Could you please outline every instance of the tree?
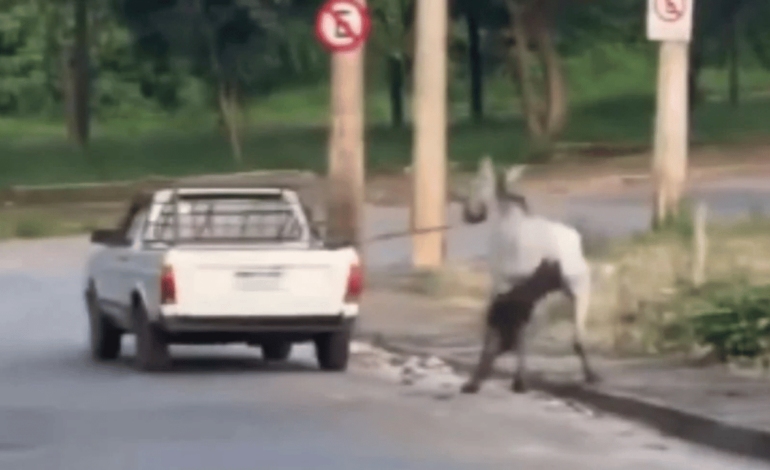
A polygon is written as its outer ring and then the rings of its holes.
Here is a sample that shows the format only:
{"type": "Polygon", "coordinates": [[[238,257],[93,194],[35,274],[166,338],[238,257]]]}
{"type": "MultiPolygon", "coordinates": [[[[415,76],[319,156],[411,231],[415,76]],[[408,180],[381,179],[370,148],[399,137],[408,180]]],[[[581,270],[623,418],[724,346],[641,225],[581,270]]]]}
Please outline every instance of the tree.
{"type": "Polygon", "coordinates": [[[547,148],[561,133],[566,125],[568,101],[566,82],[560,57],[554,43],[553,33],[555,12],[559,5],[558,0],[505,0],[511,24],[513,69],[519,87],[523,114],[530,136],[534,139],[536,146],[547,148]],[[540,75],[534,69],[538,65],[540,69],[540,75]]]}
{"type": "Polygon", "coordinates": [[[0,74],[3,78],[0,82],[0,114],[29,114],[44,109],[49,103],[46,94],[41,92],[47,86],[49,77],[44,71],[49,69],[52,64],[48,61],[46,39],[43,19],[46,12],[41,4],[19,0],[15,2],[6,2],[0,14],[0,74]]]}
{"type": "Polygon", "coordinates": [[[462,15],[465,20],[467,32],[467,50],[469,81],[470,110],[472,118],[475,122],[483,121],[484,107],[483,103],[484,77],[481,43],[481,28],[487,25],[485,14],[491,7],[489,0],[455,0],[452,11],[462,15]]]}
{"type": "Polygon", "coordinates": [[[72,108],[67,111],[68,119],[71,123],[72,135],[77,145],[84,148],[88,143],[90,126],[90,95],[89,90],[90,86],[89,61],[89,35],[88,0],[75,0],[75,39],[69,64],[70,75],[71,79],[69,83],[73,88],[67,92],[71,93],[72,108]]]}
{"type": "MultiPolygon", "coordinates": [[[[288,8],[292,5],[287,1],[275,0],[124,0],[123,12],[139,44],[161,45],[170,55],[182,58],[189,64],[190,72],[200,77],[208,83],[214,93],[217,110],[231,146],[233,159],[237,167],[242,164],[241,114],[243,90],[259,78],[261,74],[268,75],[282,65],[275,57],[281,57],[279,47],[285,36],[280,26],[285,17],[294,13],[288,8]]],[[[297,8],[304,13],[306,8],[297,8]]]]}
{"type": "Polygon", "coordinates": [[[725,50],[733,58],[728,60],[728,67],[732,60],[736,60],[735,67],[731,69],[730,96],[737,100],[738,81],[737,54],[737,50],[741,27],[737,23],[738,17],[743,10],[763,4],[762,0],[702,0],[695,3],[693,38],[691,48],[689,75],[690,107],[691,112],[701,103],[703,94],[700,88],[699,76],[704,66],[710,58],[725,50]]]}
{"type": "Polygon", "coordinates": [[[409,53],[409,36],[414,20],[414,0],[371,0],[369,7],[376,25],[373,44],[376,51],[386,60],[391,116],[391,125],[395,128],[401,127],[404,122],[404,97],[406,78],[407,57],[409,53]]]}
{"type": "Polygon", "coordinates": [[[770,18],[770,4],[758,0],[754,0],[746,9],[745,15],[741,25],[746,39],[751,51],[761,65],[766,69],[770,69],[770,32],[767,27],[767,18],[770,18]]]}
{"type": "Polygon", "coordinates": [[[471,10],[466,15],[466,21],[469,41],[468,48],[469,71],[470,75],[470,84],[471,114],[475,122],[481,122],[483,118],[483,72],[480,41],[480,26],[479,15],[475,12],[471,10]]]}
{"type": "Polygon", "coordinates": [[[729,75],[728,73],[728,93],[730,104],[737,108],[739,101],[740,78],[739,75],[739,16],[735,15],[730,22],[726,30],[726,40],[725,45],[727,50],[729,75]]]}

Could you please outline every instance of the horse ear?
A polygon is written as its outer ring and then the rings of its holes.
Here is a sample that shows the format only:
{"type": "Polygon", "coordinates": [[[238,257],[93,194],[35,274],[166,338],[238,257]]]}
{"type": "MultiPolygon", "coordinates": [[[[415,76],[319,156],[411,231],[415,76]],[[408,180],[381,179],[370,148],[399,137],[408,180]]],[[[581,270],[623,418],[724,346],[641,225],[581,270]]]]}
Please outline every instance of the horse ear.
{"type": "Polygon", "coordinates": [[[516,165],[511,167],[506,171],[505,178],[506,184],[509,185],[516,183],[521,177],[527,167],[526,165],[516,165]]]}
{"type": "Polygon", "coordinates": [[[486,155],[480,160],[479,165],[479,175],[487,176],[488,177],[493,178],[495,173],[494,169],[494,165],[490,156],[486,155]]]}

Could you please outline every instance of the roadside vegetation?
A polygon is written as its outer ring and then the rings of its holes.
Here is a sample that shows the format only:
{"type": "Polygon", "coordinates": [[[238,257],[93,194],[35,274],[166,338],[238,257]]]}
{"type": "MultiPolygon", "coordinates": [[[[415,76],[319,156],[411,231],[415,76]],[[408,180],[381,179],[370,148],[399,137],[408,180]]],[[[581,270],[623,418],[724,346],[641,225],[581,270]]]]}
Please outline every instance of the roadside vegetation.
{"type": "MultiPolygon", "coordinates": [[[[327,139],[326,124],[328,91],[319,87],[282,93],[250,105],[248,122],[243,131],[243,163],[237,166],[229,156],[228,143],[215,127],[215,114],[202,110],[189,116],[144,116],[115,118],[96,124],[93,138],[85,152],[68,142],[63,126],[55,120],[0,118],[0,186],[53,184],[140,179],[148,175],[173,176],[265,169],[304,169],[321,172],[325,168],[327,139]]],[[[612,157],[648,149],[651,137],[654,96],[639,83],[629,83],[625,94],[603,96],[592,88],[600,90],[637,73],[638,66],[620,63],[616,72],[598,78],[585,90],[575,90],[575,104],[561,142],[553,145],[558,158],[580,153],[584,156],[612,157]]],[[[770,72],[751,71],[744,84],[745,102],[738,107],[731,106],[719,93],[724,77],[715,71],[704,86],[711,90],[710,99],[696,110],[696,124],[693,144],[750,144],[770,142],[770,131],[765,123],[770,121],[770,99],[762,94],[770,89],[770,72]]],[[[501,109],[478,124],[469,120],[462,96],[458,98],[449,140],[449,158],[461,169],[474,167],[480,155],[491,154],[501,163],[530,161],[537,155],[530,145],[522,120],[515,113],[501,109]]],[[[369,173],[401,171],[411,160],[411,130],[408,126],[393,128],[388,124],[387,96],[374,90],[369,95],[369,128],[367,132],[367,164],[369,173]]],[[[515,95],[501,79],[489,85],[497,93],[487,97],[491,108],[515,101],[515,95]]],[[[651,66],[645,71],[648,76],[654,72],[651,66]]],[[[578,61],[576,68],[585,67],[578,61]]]]}
{"type": "MultiPolygon", "coordinates": [[[[583,232],[594,273],[594,283],[589,331],[589,338],[593,348],[607,355],[625,357],[641,357],[653,355],[675,356],[690,361],[710,363],[727,362],[753,368],[767,368],[770,353],[770,251],[766,238],[770,227],[770,219],[760,213],[739,221],[709,223],[707,227],[707,245],[702,284],[693,283],[694,231],[690,212],[684,209],[682,217],[664,231],[643,233],[626,239],[610,240],[592,232],[583,232]]],[[[451,265],[437,275],[414,276],[404,287],[416,292],[440,298],[449,303],[473,306],[476,310],[482,308],[488,295],[489,279],[484,269],[467,265],[451,265]]],[[[538,337],[557,338],[557,348],[570,344],[571,320],[564,299],[555,297],[549,305],[547,321],[538,331],[538,337]]]]}
{"type": "MultiPolygon", "coordinates": [[[[150,174],[169,176],[275,168],[324,170],[327,144],[329,59],[314,38],[312,25],[319,0],[264,1],[256,0],[187,1],[161,3],[132,0],[88,3],[88,22],[76,23],[72,2],[11,0],[0,16],[0,55],[3,59],[0,87],[0,186],[136,179],[150,174]],[[74,56],[78,28],[89,29],[89,75],[62,65],[74,56]],[[83,120],[74,101],[77,80],[90,80],[89,119],[83,120]],[[81,121],[90,125],[78,132],[81,121]]],[[[547,1],[455,0],[451,2],[449,110],[452,123],[448,157],[460,167],[471,165],[483,154],[491,154],[500,162],[550,161],[581,148],[584,154],[607,157],[648,148],[652,130],[657,51],[644,37],[643,0],[621,0],[591,4],[561,0],[547,1]],[[515,35],[531,39],[531,50],[516,49],[515,35]]],[[[770,17],[767,3],[760,0],[704,0],[697,11],[691,80],[693,91],[693,142],[726,144],[768,142],[770,111],[770,39],[763,18],[770,17]]],[[[375,23],[366,58],[367,167],[372,173],[401,170],[411,159],[410,111],[414,33],[412,0],[370,0],[375,23]]]]}
{"type": "Polygon", "coordinates": [[[729,223],[710,223],[707,228],[707,248],[703,273],[703,284],[693,284],[693,265],[695,257],[692,226],[687,218],[663,233],[650,233],[613,245],[596,259],[596,275],[594,327],[600,334],[604,347],[617,353],[636,354],[693,354],[718,360],[760,360],[770,352],[767,336],[762,337],[770,317],[766,286],[770,281],[770,253],[766,241],[770,220],[763,215],[754,215],[743,220],[729,223]]]}

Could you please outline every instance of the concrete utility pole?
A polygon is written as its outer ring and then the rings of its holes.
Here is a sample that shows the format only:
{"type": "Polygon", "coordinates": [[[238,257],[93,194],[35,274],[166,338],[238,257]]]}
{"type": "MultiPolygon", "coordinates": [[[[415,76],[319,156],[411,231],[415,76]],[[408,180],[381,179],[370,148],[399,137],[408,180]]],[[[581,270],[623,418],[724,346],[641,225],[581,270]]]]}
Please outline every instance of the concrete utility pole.
{"type": "MultiPolygon", "coordinates": [[[[416,0],[416,22],[414,120],[412,229],[417,230],[444,226],[446,222],[447,178],[447,57],[448,9],[447,0],[416,0]]],[[[435,269],[442,266],[446,252],[446,236],[443,230],[413,235],[413,264],[416,269],[435,269]]]]}
{"type": "Polygon", "coordinates": [[[669,41],[661,43],[658,75],[657,110],[655,129],[653,167],[653,180],[655,185],[654,208],[654,226],[661,227],[669,218],[678,216],[680,202],[684,193],[687,175],[689,115],[688,108],[688,85],[689,43],[669,41]]]}
{"type": "MultiPolygon", "coordinates": [[[[364,44],[352,51],[333,53],[331,61],[331,108],[332,116],[328,158],[328,216],[327,234],[330,240],[344,240],[354,242],[363,257],[361,248],[364,205],[364,182],[365,176],[364,149],[364,44]]],[[[358,0],[362,6],[366,6],[365,0],[358,0]]]]}
{"type": "Polygon", "coordinates": [[[688,143],[689,131],[688,114],[689,86],[688,78],[689,58],[689,45],[692,34],[693,9],[695,0],[648,0],[647,25],[647,35],[650,40],[660,41],[657,89],[657,102],[652,169],[652,175],[655,188],[653,210],[653,227],[659,227],[678,214],[680,202],[684,192],[687,175],[688,143]]]}

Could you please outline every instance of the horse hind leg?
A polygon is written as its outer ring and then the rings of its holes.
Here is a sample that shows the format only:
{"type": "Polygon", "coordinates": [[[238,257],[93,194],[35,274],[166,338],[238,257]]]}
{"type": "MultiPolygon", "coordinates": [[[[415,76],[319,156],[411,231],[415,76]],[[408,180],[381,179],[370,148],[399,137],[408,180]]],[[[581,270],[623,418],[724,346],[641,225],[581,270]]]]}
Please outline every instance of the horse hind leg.
{"type": "Polygon", "coordinates": [[[500,353],[502,348],[502,339],[500,333],[492,326],[488,327],[484,338],[484,342],[478,363],[473,373],[467,382],[461,387],[461,392],[468,394],[476,393],[480,390],[481,384],[490,374],[495,360],[500,353]]]}
{"type": "Polygon", "coordinates": [[[586,326],[589,312],[591,288],[589,279],[583,279],[576,285],[570,285],[568,293],[571,300],[573,315],[573,323],[574,331],[573,348],[581,363],[584,379],[588,383],[596,383],[601,380],[600,376],[596,373],[590,364],[587,355],[585,351],[584,342],[586,334],[586,326]]]}
{"type": "Polygon", "coordinates": [[[514,335],[515,341],[514,345],[517,358],[517,366],[515,370],[511,387],[512,391],[516,393],[524,393],[527,391],[527,387],[525,378],[526,370],[526,344],[529,327],[528,321],[518,325],[514,335]]]}

